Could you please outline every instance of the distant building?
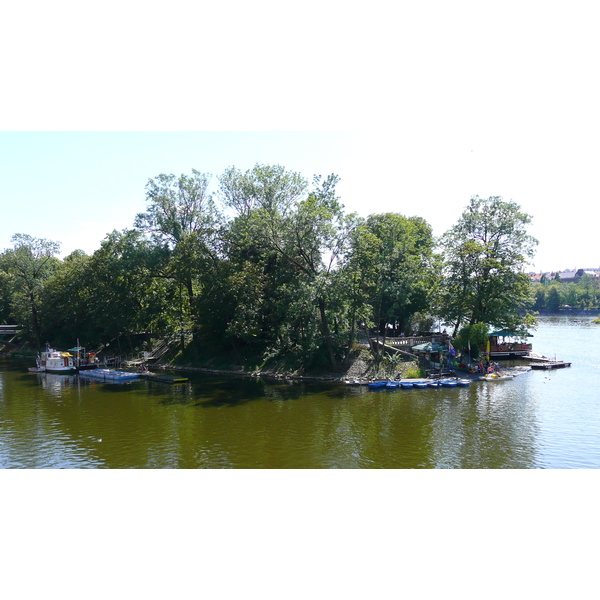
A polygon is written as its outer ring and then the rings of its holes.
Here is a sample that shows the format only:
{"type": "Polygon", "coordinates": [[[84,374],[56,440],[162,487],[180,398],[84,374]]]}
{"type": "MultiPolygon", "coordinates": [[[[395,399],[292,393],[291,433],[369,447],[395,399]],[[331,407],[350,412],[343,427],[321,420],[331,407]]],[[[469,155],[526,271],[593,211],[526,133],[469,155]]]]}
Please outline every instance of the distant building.
{"type": "Polygon", "coordinates": [[[588,275],[592,277],[598,277],[600,273],[596,270],[589,270],[579,269],[575,271],[568,271],[559,273],[561,282],[570,283],[575,283],[579,282],[583,275],[588,275]]]}
{"type": "Polygon", "coordinates": [[[600,278],[600,269],[593,269],[582,269],[568,270],[561,272],[534,273],[532,272],[528,273],[530,280],[534,283],[538,283],[543,281],[547,281],[549,282],[554,280],[558,277],[561,282],[568,283],[578,283],[584,274],[596,278],[600,278]]]}

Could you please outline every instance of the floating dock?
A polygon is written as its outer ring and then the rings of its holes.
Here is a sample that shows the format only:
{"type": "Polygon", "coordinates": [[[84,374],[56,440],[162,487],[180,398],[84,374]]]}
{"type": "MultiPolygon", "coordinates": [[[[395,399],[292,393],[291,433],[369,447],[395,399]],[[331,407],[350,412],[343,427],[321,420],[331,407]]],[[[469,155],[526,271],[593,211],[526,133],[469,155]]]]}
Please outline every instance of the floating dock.
{"type": "Polygon", "coordinates": [[[543,370],[564,368],[572,366],[570,362],[558,361],[549,361],[545,362],[536,362],[531,364],[530,367],[535,370],[543,370]]]}
{"type": "Polygon", "coordinates": [[[536,370],[543,370],[563,368],[570,367],[572,363],[549,358],[548,357],[531,352],[525,358],[530,361],[530,368],[536,370]]]}
{"type": "Polygon", "coordinates": [[[189,381],[189,379],[185,377],[171,375],[151,372],[145,372],[140,374],[141,377],[146,379],[150,381],[157,381],[163,383],[175,384],[176,383],[183,383],[189,381]]]}
{"type": "Polygon", "coordinates": [[[140,374],[136,373],[112,370],[108,369],[95,369],[93,370],[87,370],[78,372],[80,377],[88,378],[105,382],[120,383],[132,381],[140,378],[140,374]]]}

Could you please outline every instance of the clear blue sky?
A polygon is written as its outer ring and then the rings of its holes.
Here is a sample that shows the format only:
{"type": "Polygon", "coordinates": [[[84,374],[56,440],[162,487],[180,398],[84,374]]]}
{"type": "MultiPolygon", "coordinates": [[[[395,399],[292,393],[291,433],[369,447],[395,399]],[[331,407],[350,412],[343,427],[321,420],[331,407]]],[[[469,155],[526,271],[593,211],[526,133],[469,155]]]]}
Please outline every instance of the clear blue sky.
{"type": "MultiPolygon", "coordinates": [[[[354,11],[335,2],[307,2],[302,12],[274,13],[270,2],[252,4],[224,3],[194,13],[186,3],[175,1],[167,13],[149,5],[141,12],[130,2],[110,3],[103,13],[61,2],[51,10],[41,4],[24,39],[19,28],[7,28],[0,43],[6,59],[0,117],[0,249],[10,246],[10,235],[18,232],[60,241],[65,254],[79,247],[91,253],[109,231],[132,226],[134,215],[143,209],[146,180],[161,173],[189,173],[192,168],[218,175],[230,164],[246,169],[257,163],[278,163],[305,175],[337,173],[342,179],[338,190],[346,207],[363,215],[390,210],[426,218],[438,236],[455,223],[472,195],[512,198],[534,217],[531,233],[540,240],[533,271],[600,266],[597,238],[600,183],[597,172],[600,161],[600,89],[593,76],[600,47],[592,11],[585,2],[571,2],[568,9],[539,2],[506,2],[499,10],[484,9],[480,2],[373,3],[367,12],[354,11]]],[[[6,16],[17,23],[28,19],[28,6],[13,5],[6,16]]]]}
{"type": "Polygon", "coordinates": [[[281,164],[304,175],[337,173],[341,178],[339,193],[348,211],[356,211],[365,216],[374,212],[392,211],[425,217],[438,236],[455,223],[472,194],[504,196],[521,204],[535,218],[531,231],[541,240],[533,269],[559,269],[600,266],[600,254],[597,250],[595,208],[587,204],[592,196],[598,197],[599,185],[593,170],[582,174],[589,189],[572,179],[576,166],[567,175],[561,172],[560,166],[570,159],[563,154],[549,165],[521,164],[516,152],[497,157],[493,148],[460,146],[446,151],[406,145],[395,134],[334,132],[5,132],[0,134],[0,176],[2,180],[2,217],[0,223],[0,248],[10,247],[10,235],[21,232],[62,242],[63,255],[80,248],[91,254],[108,232],[132,226],[135,215],[145,209],[145,186],[148,179],[162,173],[190,173],[192,168],[213,174],[215,190],[218,176],[230,165],[246,170],[256,163],[281,164]]]}

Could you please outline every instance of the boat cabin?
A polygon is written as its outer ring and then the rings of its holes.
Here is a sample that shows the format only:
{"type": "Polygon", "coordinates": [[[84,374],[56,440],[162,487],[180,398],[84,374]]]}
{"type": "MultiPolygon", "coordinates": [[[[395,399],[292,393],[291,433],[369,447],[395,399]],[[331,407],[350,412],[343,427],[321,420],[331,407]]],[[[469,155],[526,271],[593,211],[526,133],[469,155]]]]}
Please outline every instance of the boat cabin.
{"type": "Polygon", "coordinates": [[[39,355],[36,361],[38,371],[54,373],[70,373],[75,371],[75,366],[73,362],[73,358],[71,354],[67,352],[63,352],[48,348],[39,355]]]}
{"type": "Polygon", "coordinates": [[[491,358],[508,358],[525,356],[532,351],[532,344],[526,342],[527,338],[534,337],[528,333],[520,333],[501,330],[489,334],[489,350],[491,358]]]}

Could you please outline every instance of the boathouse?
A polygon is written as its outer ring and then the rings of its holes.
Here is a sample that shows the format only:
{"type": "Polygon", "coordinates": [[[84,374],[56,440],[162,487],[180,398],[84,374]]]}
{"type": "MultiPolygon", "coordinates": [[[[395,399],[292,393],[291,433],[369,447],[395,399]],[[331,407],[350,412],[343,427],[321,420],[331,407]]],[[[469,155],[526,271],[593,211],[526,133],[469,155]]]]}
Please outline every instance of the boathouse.
{"type": "Polygon", "coordinates": [[[527,343],[526,339],[534,336],[528,333],[520,333],[502,330],[489,333],[489,352],[491,358],[511,358],[525,356],[532,350],[532,344],[527,343]]]}

